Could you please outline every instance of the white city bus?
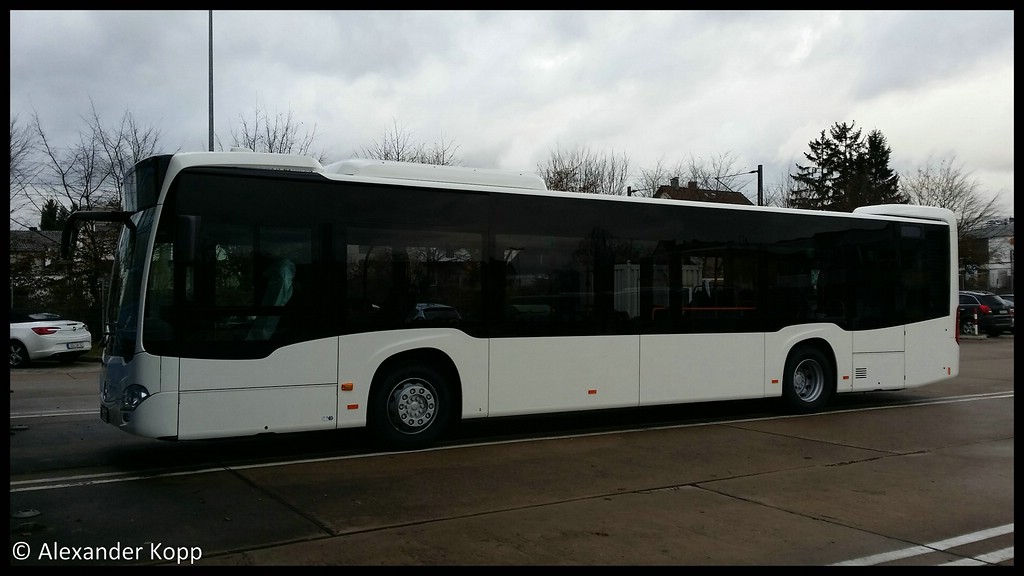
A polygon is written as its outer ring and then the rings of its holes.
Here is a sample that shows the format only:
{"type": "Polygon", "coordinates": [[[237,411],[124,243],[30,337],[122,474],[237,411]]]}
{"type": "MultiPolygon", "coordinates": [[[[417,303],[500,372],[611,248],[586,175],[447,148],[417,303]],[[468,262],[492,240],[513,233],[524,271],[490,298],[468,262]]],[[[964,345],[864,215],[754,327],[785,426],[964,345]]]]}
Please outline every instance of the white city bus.
{"type": "Polygon", "coordinates": [[[838,213],[550,191],[535,174],[355,159],[324,166],[308,157],[233,151],[159,155],[140,162],[124,188],[124,212],[75,212],[65,232],[64,249],[74,246],[76,229],[88,221],[122,222],[107,308],[101,384],[101,419],[123,430],[145,437],[186,440],[367,426],[382,444],[395,450],[431,446],[456,420],[504,416],[773,397],[800,414],[819,410],[835,393],[898,390],[954,378],[959,369],[956,221],[948,209],[905,205],[874,206],[838,213]]]}

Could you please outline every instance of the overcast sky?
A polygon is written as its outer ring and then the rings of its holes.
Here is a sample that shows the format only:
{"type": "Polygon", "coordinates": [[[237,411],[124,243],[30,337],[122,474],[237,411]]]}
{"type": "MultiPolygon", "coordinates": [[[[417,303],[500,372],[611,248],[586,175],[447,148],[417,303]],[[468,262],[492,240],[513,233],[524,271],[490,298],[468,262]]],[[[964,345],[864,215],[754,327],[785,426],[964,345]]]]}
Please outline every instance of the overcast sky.
{"type": "MultiPolygon", "coordinates": [[[[351,157],[398,124],[418,143],[452,142],[463,166],[533,171],[556,150],[586,149],[599,154],[625,155],[635,176],[641,169],[729,155],[738,173],[764,166],[765,187],[778,185],[808,150],[808,143],[839,121],[884,133],[892,152],[890,166],[902,174],[941,160],[953,161],[974,179],[986,197],[997,197],[1004,215],[1013,215],[1014,159],[1014,15],[1012,11],[668,11],[284,11],[215,11],[213,15],[214,132],[225,147],[240,127],[239,116],[291,114],[305,133],[315,128],[314,148],[333,161],[351,157]]],[[[115,123],[128,110],[143,124],[161,129],[164,151],[209,149],[209,12],[201,11],[11,11],[10,16],[10,116],[25,121],[36,112],[54,145],[75,143],[93,104],[104,120],[115,123]]],[[[734,184],[756,200],[756,175],[734,184]]]]}

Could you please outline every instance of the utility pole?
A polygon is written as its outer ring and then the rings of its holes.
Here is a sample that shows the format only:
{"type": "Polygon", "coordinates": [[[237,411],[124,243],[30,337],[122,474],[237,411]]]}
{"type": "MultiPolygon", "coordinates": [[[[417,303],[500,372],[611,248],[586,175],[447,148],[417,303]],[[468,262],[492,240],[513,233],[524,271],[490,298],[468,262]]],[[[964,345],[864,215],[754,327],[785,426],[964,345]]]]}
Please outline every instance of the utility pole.
{"type": "Polygon", "coordinates": [[[757,167],[757,180],[758,206],[763,206],[763,166],[759,164],[757,167]]]}
{"type": "Polygon", "coordinates": [[[214,111],[213,80],[214,76],[213,67],[213,10],[209,10],[209,151],[214,151],[214,111]]]}

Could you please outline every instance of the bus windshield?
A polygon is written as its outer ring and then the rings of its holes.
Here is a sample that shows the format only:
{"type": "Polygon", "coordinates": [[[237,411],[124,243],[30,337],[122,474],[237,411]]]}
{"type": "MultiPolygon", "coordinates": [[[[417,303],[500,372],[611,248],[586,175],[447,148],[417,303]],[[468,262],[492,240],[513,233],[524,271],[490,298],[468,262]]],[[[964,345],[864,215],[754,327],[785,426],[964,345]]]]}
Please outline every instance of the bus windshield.
{"type": "Polygon", "coordinates": [[[121,231],[110,281],[110,288],[105,317],[106,324],[104,332],[106,339],[105,355],[118,356],[130,360],[135,350],[139,320],[138,315],[143,276],[147,259],[147,250],[155,217],[155,209],[148,209],[132,216],[131,220],[135,226],[124,226],[121,231]]]}

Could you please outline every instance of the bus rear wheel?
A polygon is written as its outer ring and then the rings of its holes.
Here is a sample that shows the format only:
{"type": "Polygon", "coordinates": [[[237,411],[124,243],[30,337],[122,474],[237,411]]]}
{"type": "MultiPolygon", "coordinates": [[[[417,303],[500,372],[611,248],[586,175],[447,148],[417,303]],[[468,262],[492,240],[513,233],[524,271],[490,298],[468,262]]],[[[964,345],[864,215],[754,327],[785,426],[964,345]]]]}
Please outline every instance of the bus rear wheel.
{"type": "Polygon", "coordinates": [[[834,393],[834,370],[827,356],[818,348],[806,345],[795,348],[788,357],[785,368],[783,384],[783,399],[790,411],[801,414],[807,414],[816,412],[826,405],[834,393]]]}
{"type": "Polygon", "coordinates": [[[413,450],[430,446],[439,439],[450,417],[451,398],[448,386],[444,378],[439,372],[428,366],[411,366],[398,368],[384,375],[373,389],[370,405],[369,420],[370,433],[383,448],[401,450],[413,450]]]}

